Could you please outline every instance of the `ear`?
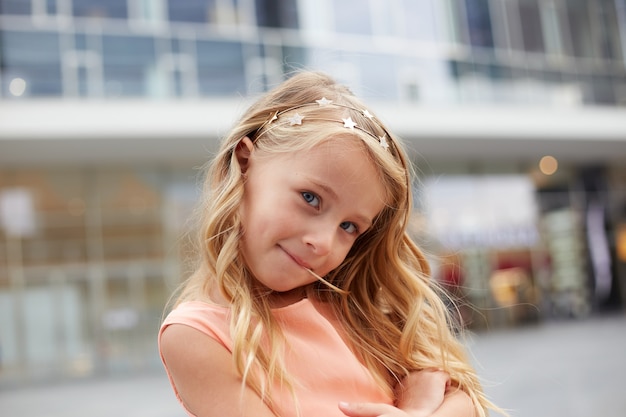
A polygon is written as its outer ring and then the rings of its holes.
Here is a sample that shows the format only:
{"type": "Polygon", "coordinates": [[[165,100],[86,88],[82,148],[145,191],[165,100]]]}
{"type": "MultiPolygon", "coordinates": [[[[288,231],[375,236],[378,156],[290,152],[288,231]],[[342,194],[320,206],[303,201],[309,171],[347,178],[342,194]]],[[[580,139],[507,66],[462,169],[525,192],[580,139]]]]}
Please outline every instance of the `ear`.
{"type": "Polygon", "coordinates": [[[241,169],[242,173],[246,172],[249,166],[250,157],[254,149],[254,146],[250,138],[247,136],[240,140],[235,149],[235,154],[241,169]]]}

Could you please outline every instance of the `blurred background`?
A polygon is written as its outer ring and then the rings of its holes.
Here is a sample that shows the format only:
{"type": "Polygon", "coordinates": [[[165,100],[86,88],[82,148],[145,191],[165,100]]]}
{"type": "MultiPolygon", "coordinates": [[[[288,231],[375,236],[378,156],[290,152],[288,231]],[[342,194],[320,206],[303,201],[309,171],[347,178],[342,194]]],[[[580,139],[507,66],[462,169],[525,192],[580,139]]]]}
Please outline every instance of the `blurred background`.
{"type": "MultiPolygon", "coordinates": [[[[419,176],[413,232],[428,253],[437,279],[470,306],[459,309],[459,320],[475,334],[476,355],[487,371],[518,364],[517,374],[492,375],[503,384],[528,371],[521,363],[538,343],[560,343],[557,352],[583,350],[594,357],[573,356],[564,369],[609,361],[599,379],[626,369],[626,110],[626,0],[0,0],[0,409],[19,415],[71,415],[69,408],[28,413],[29,398],[76,396],[85,381],[119,399],[133,392],[142,412],[118,411],[122,415],[182,415],[165,381],[156,345],[156,335],[167,298],[185,275],[187,218],[199,194],[200,168],[252,100],[297,69],[324,70],[348,85],[406,142],[419,176]],[[69,388],[63,393],[51,390],[60,383],[69,388]]],[[[507,402],[546,394],[535,390],[500,395],[507,402]]],[[[618,408],[623,413],[626,401],[617,394],[618,408]]],[[[541,357],[553,364],[564,356],[541,357]]],[[[625,388],[623,378],[610,389],[625,388]]],[[[567,416],[620,414],[578,414],[569,410],[567,416]]],[[[93,408],[81,414],[97,415],[93,408]]]]}

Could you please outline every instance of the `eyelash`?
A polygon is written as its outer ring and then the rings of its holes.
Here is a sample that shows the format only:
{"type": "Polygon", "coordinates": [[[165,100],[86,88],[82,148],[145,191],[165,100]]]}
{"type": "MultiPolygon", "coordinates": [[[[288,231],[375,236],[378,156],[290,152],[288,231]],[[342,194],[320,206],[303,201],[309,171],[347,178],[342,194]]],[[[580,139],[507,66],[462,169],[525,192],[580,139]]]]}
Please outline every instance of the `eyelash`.
{"type": "Polygon", "coordinates": [[[354,235],[358,235],[359,233],[359,229],[357,225],[351,222],[342,222],[340,225],[341,228],[347,231],[346,232],[354,235]],[[346,224],[353,227],[354,229],[354,231],[350,232],[343,228],[343,225],[347,225],[346,224]]]}
{"type": "MultiPolygon", "coordinates": [[[[306,203],[318,209],[320,202],[320,197],[314,193],[307,191],[303,191],[301,194],[306,203]],[[318,201],[316,205],[312,204],[312,202],[315,198],[318,201]]],[[[350,234],[357,235],[359,234],[359,227],[355,223],[346,221],[341,223],[340,227],[348,233],[350,234]],[[351,232],[346,229],[351,225],[355,230],[351,232]],[[348,226],[345,229],[344,226],[348,226]]]]}
{"type": "Polygon", "coordinates": [[[301,194],[306,203],[314,207],[319,207],[319,202],[320,198],[315,194],[311,192],[306,191],[302,191],[301,194]],[[317,199],[318,201],[317,205],[310,204],[313,199],[317,199]]]}

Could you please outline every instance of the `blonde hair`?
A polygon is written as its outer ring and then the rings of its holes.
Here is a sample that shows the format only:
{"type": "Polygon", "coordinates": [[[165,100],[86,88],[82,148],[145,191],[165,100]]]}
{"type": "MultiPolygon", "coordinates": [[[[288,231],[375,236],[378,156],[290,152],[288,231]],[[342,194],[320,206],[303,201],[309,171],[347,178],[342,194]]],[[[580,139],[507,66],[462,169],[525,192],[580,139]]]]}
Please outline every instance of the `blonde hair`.
{"type": "Polygon", "coordinates": [[[411,165],[397,137],[392,136],[379,120],[367,117],[358,109],[366,109],[347,89],[322,73],[302,72],[293,76],[253,104],[225,140],[208,169],[199,210],[201,221],[198,239],[199,264],[182,288],[176,303],[191,300],[209,300],[216,288],[231,305],[230,329],[234,345],[233,352],[234,362],[245,383],[255,391],[273,408],[268,386],[273,381],[290,383],[288,370],[284,369],[279,352],[282,334],[272,315],[266,289],[259,288],[240,256],[241,221],[238,208],[243,198],[244,178],[234,151],[242,138],[249,137],[257,147],[267,152],[287,152],[308,149],[325,140],[359,140],[376,167],[387,192],[387,203],[368,231],[359,237],[340,266],[311,286],[309,294],[331,305],[343,325],[354,352],[371,371],[381,386],[392,394],[394,385],[410,372],[428,368],[439,368],[448,372],[454,384],[469,395],[475,405],[477,415],[485,417],[489,408],[496,409],[483,393],[476,373],[465,356],[462,345],[455,336],[447,310],[438,288],[430,278],[430,270],[424,255],[408,235],[407,228],[412,208],[411,165]],[[268,123],[273,115],[294,113],[294,107],[307,121],[295,129],[287,123],[268,123]],[[347,113],[361,129],[348,130],[340,122],[347,113]],[[308,106],[323,97],[340,106],[308,106]],[[386,135],[391,146],[387,150],[375,138],[386,135]]]}

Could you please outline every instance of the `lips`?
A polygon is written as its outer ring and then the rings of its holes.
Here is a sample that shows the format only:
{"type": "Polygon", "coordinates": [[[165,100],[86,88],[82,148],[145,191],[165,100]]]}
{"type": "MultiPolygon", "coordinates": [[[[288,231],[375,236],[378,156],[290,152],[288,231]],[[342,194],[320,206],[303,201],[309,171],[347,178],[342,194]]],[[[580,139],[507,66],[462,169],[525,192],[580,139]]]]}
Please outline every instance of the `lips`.
{"type": "Polygon", "coordinates": [[[296,263],[300,266],[305,269],[312,270],[312,267],[307,263],[303,260],[297,256],[291,253],[287,250],[281,246],[280,248],[296,263]]]}

